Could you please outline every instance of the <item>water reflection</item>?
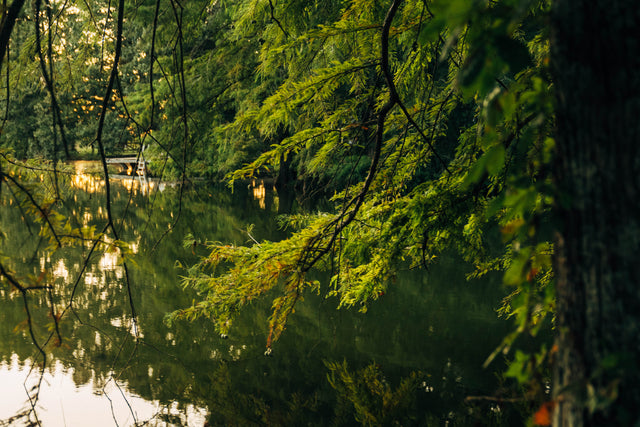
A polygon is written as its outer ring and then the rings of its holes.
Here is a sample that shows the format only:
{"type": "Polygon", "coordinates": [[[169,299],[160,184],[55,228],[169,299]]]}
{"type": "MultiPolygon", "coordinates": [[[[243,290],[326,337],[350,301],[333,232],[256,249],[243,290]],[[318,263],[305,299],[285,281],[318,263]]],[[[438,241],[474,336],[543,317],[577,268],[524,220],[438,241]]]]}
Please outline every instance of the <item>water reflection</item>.
{"type": "Polygon", "coordinates": [[[256,181],[254,178],[251,182],[251,187],[254,200],[258,201],[260,209],[266,209],[266,188],[263,180],[256,181]]]}
{"type": "MultiPolygon", "coordinates": [[[[79,161],[77,162],[73,162],[75,172],[70,182],[71,186],[76,189],[92,194],[103,190],[105,183],[105,181],[102,175],[95,173],[89,173],[89,169],[97,173],[97,162],[91,162],[79,161]]],[[[73,199],[77,202],[77,196],[73,199]]]]}
{"type": "MultiPolygon", "coordinates": [[[[104,190],[105,182],[101,164],[94,161],[74,161],[72,165],[75,171],[70,183],[73,188],[78,189],[90,194],[100,192],[104,190]]],[[[111,175],[111,179],[119,182],[128,192],[134,196],[139,194],[146,195],[150,195],[156,188],[160,191],[176,185],[169,183],[160,181],[159,179],[152,179],[145,175],[132,174],[130,170],[126,175],[111,175]]]]}
{"type": "MultiPolygon", "coordinates": [[[[180,265],[188,266],[207,250],[198,246],[184,249],[182,239],[189,233],[197,239],[242,244],[248,243],[247,224],[255,224],[251,235],[258,240],[279,238],[282,232],[274,228],[279,200],[266,183],[255,181],[243,193],[211,188],[194,188],[182,195],[168,185],[151,187],[153,198],[127,184],[132,178],[114,182],[112,200],[121,240],[127,243],[131,282],[126,282],[121,252],[113,249],[113,239],[104,238],[105,244],[87,260],[90,242],[52,252],[25,226],[23,216],[6,201],[0,202],[0,227],[8,236],[0,241],[0,254],[10,254],[19,277],[41,276],[56,288],[53,294],[54,313],[60,313],[72,299],[72,310],[61,320],[61,345],[47,345],[48,364],[35,412],[45,425],[130,425],[151,419],[150,425],[202,425],[205,419],[212,425],[354,425],[355,421],[353,399],[367,398],[367,383],[355,391],[328,384],[327,377],[331,372],[326,363],[347,361],[350,374],[386,385],[379,392],[396,397],[398,384],[415,370],[422,373],[407,398],[413,402],[404,413],[417,425],[469,425],[480,419],[479,425],[491,425],[494,416],[463,404],[465,395],[490,395],[497,387],[496,375],[480,367],[509,326],[495,317],[494,307],[503,292],[489,280],[468,284],[457,260],[445,258],[430,273],[406,272],[367,314],[335,309],[335,301],[311,294],[297,309],[281,340],[274,345],[271,357],[264,356],[270,304],[257,302],[241,315],[228,337],[220,337],[206,320],[167,327],[163,320],[167,312],[188,306],[196,296],[179,288],[180,265]]],[[[0,421],[24,410],[41,361],[24,326],[25,314],[21,297],[2,284],[0,288],[0,421]]],[[[72,178],[67,215],[83,226],[101,230],[106,220],[103,205],[104,181],[87,175],[87,164],[80,169],[81,178],[72,178]]],[[[52,327],[49,295],[35,292],[29,295],[37,336],[43,343],[52,327]]]]}
{"type": "Polygon", "coordinates": [[[72,368],[65,367],[61,362],[57,361],[46,370],[42,379],[37,369],[33,370],[30,361],[21,362],[17,354],[13,354],[9,363],[0,363],[0,376],[2,383],[0,390],[0,420],[4,420],[14,426],[27,426],[37,421],[44,426],[76,426],[89,425],[96,427],[144,425],[155,426],[166,425],[166,419],[173,419],[173,425],[202,426],[206,419],[207,409],[191,405],[182,408],[175,402],[171,404],[163,404],[157,400],[150,401],[131,392],[126,382],[118,383],[114,378],[97,376],[93,371],[89,377],[84,377],[72,368]],[[31,406],[32,401],[36,404],[37,416],[26,417],[25,410],[31,406]],[[39,390],[38,400],[35,402],[33,392],[34,388],[39,390]],[[16,412],[16,408],[26,408],[22,411],[16,412]]]}

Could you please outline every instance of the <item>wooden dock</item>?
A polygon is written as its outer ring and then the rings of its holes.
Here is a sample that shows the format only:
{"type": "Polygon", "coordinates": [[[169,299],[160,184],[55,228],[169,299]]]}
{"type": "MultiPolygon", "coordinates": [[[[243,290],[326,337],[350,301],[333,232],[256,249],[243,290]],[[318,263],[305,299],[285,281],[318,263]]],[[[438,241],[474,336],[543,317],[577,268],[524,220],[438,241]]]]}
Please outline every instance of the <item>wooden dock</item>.
{"type": "Polygon", "coordinates": [[[128,175],[132,175],[134,170],[136,174],[143,177],[147,177],[147,162],[142,156],[138,157],[134,156],[128,157],[115,157],[106,159],[106,163],[111,165],[115,165],[126,171],[128,175]]]}

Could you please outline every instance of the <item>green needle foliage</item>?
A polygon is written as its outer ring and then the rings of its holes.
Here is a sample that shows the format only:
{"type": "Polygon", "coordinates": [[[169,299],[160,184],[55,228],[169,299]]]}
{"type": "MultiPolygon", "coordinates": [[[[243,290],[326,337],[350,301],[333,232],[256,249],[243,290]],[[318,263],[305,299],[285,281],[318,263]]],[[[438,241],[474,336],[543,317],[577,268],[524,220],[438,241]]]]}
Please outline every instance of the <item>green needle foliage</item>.
{"type": "MultiPolygon", "coordinates": [[[[12,157],[52,159],[56,184],[56,161],[90,151],[104,160],[105,153],[143,152],[155,175],[176,178],[206,177],[241,184],[252,178],[273,178],[279,191],[294,192],[300,201],[323,197],[330,202],[322,211],[290,216],[281,222],[288,235],[281,241],[256,241],[242,246],[207,242],[208,254],[188,270],[183,285],[201,292],[193,305],[170,315],[169,320],[209,317],[221,333],[228,333],[238,312],[259,297],[272,300],[267,351],[283,332],[296,306],[310,291],[337,298],[339,306],[364,310],[392,287],[399,269],[428,268],[444,252],[457,251],[472,268],[470,278],[501,270],[507,290],[500,313],[515,320],[514,330],[488,360],[508,351],[520,335],[536,335],[554,314],[556,300],[552,262],[573,268],[597,258],[610,269],[622,252],[634,253],[636,243],[613,247],[602,233],[580,246],[581,233],[601,228],[582,206],[602,202],[601,185],[618,181],[612,170],[620,162],[629,170],[637,159],[613,157],[600,165],[594,160],[618,149],[606,149],[614,129],[632,128],[610,117],[601,136],[582,124],[588,116],[596,120],[604,105],[627,108],[622,115],[629,116],[637,96],[630,52],[612,59],[602,45],[637,47],[637,40],[628,35],[637,13],[620,20],[623,3],[590,15],[577,14],[588,30],[576,33],[580,39],[602,22],[619,25],[606,41],[592,44],[603,60],[577,55],[564,63],[576,35],[562,26],[575,4],[559,0],[343,0],[220,0],[109,2],[34,2],[32,9],[22,9],[23,1],[14,0],[0,26],[0,42],[8,47],[2,65],[2,105],[6,105],[0,129],[0,191],[16,191],[18,204],[43,221],[43,228],[102,239],[101,232],[70,230],[48,208],[58,202],[58,196],[31,200],[14,177],[12,157]],[[599,73],[614,83],[616,99],[595,83],[599,73]],[[564,254],[561,243],[565,233],[579,251],[564,254]],[[575,99],[596,107],[584,111],[564,99],[575,99]],[[574,84],[559,67],[586,77],[574,84]],[[313,270],[326,270],[330,279],[320,284],[313,270]],[[580,257],[609,245],[612,253],[580,257]],[[557,53],[550,49],[551,28],[555,29],[557,53]],[[584,221],[575,227],[562,227],[575,216],[584,221]],[[629,79],[630,93],[618,83],[629,79]],[[573,157],[582,146],[591,151],[573,157]]],[[[637,301],[634,289],[611,284],[592,274],[595,291],[582,295],[582,272],[557,268],[558,283],[577,277],[557,298],[570,306],[574,296],[586,306],[563,308],[558,302],[558,319],[579,330],[558,334],[568,350],[544,349],[533,355],[518,352],[508,375],[523,383],[560,351],[564,362],[591,351],[589,347],[573,349],[572,333],[582,334],[582,318],[591,320],[591,297],[601,291],[611,293],[611,312],[618,313],[617,300],[637,301]]],[[[596,329],[586,342],[607,347],[578,369],[575,381],[590,382],[581,372],[602,376],[599,364],[608,366],[617,328],[609,336],[596,329]]],[[[632,230],[636,230],[633,182],[619,200],[632,230]]],[[[119,244],[106,191],[108,219],[104,229],[119,244]]],[[[635,350],[634,322],[626,332],[625,351],[635,350]]],[[[590,400],[594,412],[603,407],[586,386],[580,385],[590,400]]],[[[545,400],[543,387],[531,387],[538,402],[545,400]]],[[[605,207],[608,225],[618,221],[605,207]]],[[[635,310],[625,308],[616,323],[635,310]]],[[[617,140],[633,139],[632,130],[617,140]]],[[[631,171],[621,179],[631,182],[631,171]]]]}
{"type": "MultiPolygon", "coordinates": [[[[471,277],[500,269],[512,291],[502,310],[516,320],[516,331],[503,342],[506,350],[520,332],[536,332],[553,306],[549,208],[555,197],[548,172],[555,144],[550,132],[554,123],[549,64],[548,0],[453,1],[397,0],[390,2],[367,0],[312,2],[295,0],[191,1],[187,3],[148,1],[120,4],[122,15],[107,2],[39,5],[20,11],[5,65],[4,98],[8,106],[18,103],[22,110],[7,108],[2,127],[1,146],[11,148],[18,158],[41,157],[55,160],[89,150],[96,155],[142,150],[157,175],[187,178],[191,176],[224,177],[231,183],[255,177],[273,176],[280,189],[294,190],[300,198],[330,195],[330,209],[282,221],[290,234],[285,240],[242,246],[209,243],[210,253],[190,269],[183,283],[200,291],[202,298],[191,307],[172,314],[170,319],[210,317],[222,333],[227,333],[239,309],[265,295],[273,300],[268,347],[280,336],[296,304],[310,291],[338,297],[340,306],[364,309],[386,292],[400,268],[427,268],[442,252],[456,250],[475,267],[471,277]],[[318,283],[310,273],[314,268],[330,271],[329,283],[318,283]]],[[[0,170],[5,187],[12,178],[0,170]]]]}
{"type": "Polygon", "coordinates": [[[249,34],[258,41],[253,59],[256,71],[253,86],[231,120],[218,128],[229,144],[236,140],[259,147],[260,155],[227,175],[230,182],[270,174],[280,178],[286,175],[333,193],[331,210],[284,221],[290,237],[277,242],[263,241],[246,247],[209,243],[211,253],[190,269],[183,285],[199,289],[203,298],[191,307],[173,314],[170,319],[208,317],[226,334],[237,312],[256,298],[268,295],[273,301],[268,348],[281,335],[288,317],[306,292],[320,292],[339,298],[339,306],[363,310],[387,291],[399,269],[427,267],[443,252],[457,249],[474,268],[472,278],[494,270],[505,271],[504,282],[513,289],[501,310],[516,320],[516,330],[496,352],[507,350],[520,333],[536,333],[553,306],[549,208],[554,198],[548,170],[555,144],[551,136],[553,109],[548,64],[548,30],[545,21],[549,6],[547,1],[396,1],[389,3],[361,0],[319,7],[315,3],[250,1],[229,9],[235,38],[249,34]],[[330,271],[330,283],[316,283],[309,273],[313,268],[330,271]]]}

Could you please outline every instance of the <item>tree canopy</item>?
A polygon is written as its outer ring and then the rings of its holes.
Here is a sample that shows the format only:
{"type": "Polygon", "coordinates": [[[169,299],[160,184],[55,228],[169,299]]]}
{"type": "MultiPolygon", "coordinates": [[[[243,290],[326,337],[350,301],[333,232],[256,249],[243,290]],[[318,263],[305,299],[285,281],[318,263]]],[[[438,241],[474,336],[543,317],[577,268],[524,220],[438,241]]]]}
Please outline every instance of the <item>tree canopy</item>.
{"type": "MultiPolygon", "coordinates": [[[[552,197],[548,167],[554,142],[551,136],[552,114],[545,19],[547,3],[393,2],[389,5],[351,2],[325,10],[333,15],[309,12],[301,17],[293,5],[273,10],[266,4],[252,3],[253,8],[239,9],[236,28],[246,35],[246,22],[259,29],[260,48],[254,52],[258,63],[256,80],[273,84],[273,90],[258,103],[245,105],[223,129],[226,141],[254,139],[263,145],[262,155],[228,175],[231,181],[274,172],[283,186],[294,175],[299,195],[319,187],[331,191],[333,211],[288,217],[282,224],[292,232],[289,239],[246,247],[212,246],[212,253],[193,269],[185,284],[202,290],[203,301],[175,315],[191,318],[203,315],[212,317],[225,334],[236,312],[254,298],[275,288],[282,294],[274,300],[270,326],[273,340],[279,336],[298,299],[319,286],[308,274],[313,267],[331,270],[330,295],[339,296],[341,306],[365,308],[385,292],[399,268],[427,267],[441,253],[455,248],[476,266],[475,276],[495,269],[508,271],[505,280],[515,291],[505,309],[517,318],[519,332],[538,328],[552,304],[549,231],[547,215],[552,197]],[[495,234],[500,228],[504,241],[495,234]]],[[[507,347],[516,334],[505,341],[507,347]]]]}
{"type": "MultiPolygon", "coordinates": [[[[267,352],[284,331],[288,317],[306,294],[320,291],[338,298],[340,307],[355,307],[364,311],[393,286],[393,278],[400,269],[428,268],[442,254],[455,249],[474,267],[471,278],[502,270],[508,293],[500,312],[515,319],[514,330],[488,360],[510,349],[519,334],[535,335],[553,317],[556,301],[553,263],[559,264],[554,244],[581,193],[561,184],[557,160],[571,158],[572,152],[556,145],[584,123],[556,117],[559,98],[563,112],[575,108],[564,100],[589,103],[605,97],[566,97],[576,89],[569,84],[556,87],[563,70],[594,62],[588,55],[561,62],[566,51],[549,49],[570,39],[560,21],[576,2],[541,0],[411,0],[375,1],[221,0],[112,2],[35,2],[30,10],[16,0],[4,12],[0,34],[5,111],[0,136],[0,184],[19,194],[23,203],[40,212],[45,228],[59,246],[64,219],[54,217],[57,161],[96,151],[108,175],[105,155],[127,151],[143,152],[156,174],[189,180],[199,176],[235,183],[254,177],[271,177],[280,192],[293,191],[300,201],[324,197],[331,201],[325,210],[288,215],[281,220],[288,238],[239,247],[191,236],[185,245],[206,244],[209,253],[190,269],[183,285],[199,290],[202,299],[170,316],[170,321],[209,317],[222,334],[228,333],[238,312],[259,297],[273,298],[267,352]],[[15,176],[24,166],[22,159],[38,157],[53,160],[52,193],[34,199],[15,176]],[[329,271],[329,283],[319,283],[313,276],[316,269],[329,271]]],[[[617,395],[617,385],[628,372],[606,350],[588,368],[573,399],[590,420],[608,418],[617,395]],[[616,368],[612,378],[593,380],[589,375],[610,361],[616,368]]],[[[572,392],[560,389],[551,397],[541,384],[531,385],[556,356],[558,348],[547,346],[531,357],[516,351],[508,374],[528,384],[539,409],[562,403],[572,392]]],[[[602,64],[607,79],[626,75],[630,65],[607,55],[602,64]]],[[[605,29],[622,19],[623,1],[611,5],[605,29]]],[[[607,39],[612,45],[627,37],[629,51],[638,40],[620,30],[607,39]]],[[[103,232],[118,238],[111,213],[103,232]]],[[[2,260],[0,274],[16,287],[10,271],[2,260]]],[[[628,173],[638,161],[635,150],[623,166],[628,173]]],[[[628,98],[637,103],[638,93],[635,82],[628,98]]],[[[596,118],[601,106],[582,117],[596,118]]],[[[638,24],[638,13],[628,15],[629,21],[638,24]]],[[[627,291],[637,303],[638,290],[627,291]]],[[[622,126],[632,119],[627,111],[622,126]]],[[[606,166],[615,169],[616,157],[606,166]]],[[[604,168],[591,158],[593,168],[604,168]]]]}

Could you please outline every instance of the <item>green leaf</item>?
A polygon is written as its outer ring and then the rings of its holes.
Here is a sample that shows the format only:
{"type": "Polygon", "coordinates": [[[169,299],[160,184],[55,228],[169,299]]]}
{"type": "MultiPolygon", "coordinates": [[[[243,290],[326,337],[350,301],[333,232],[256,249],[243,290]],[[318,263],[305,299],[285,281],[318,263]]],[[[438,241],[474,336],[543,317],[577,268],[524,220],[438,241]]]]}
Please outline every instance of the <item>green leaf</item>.
{"type": "Polygon", "coordinates": [[[515,358],[509,365],[507,372],[505,372],[505,376],[516,379],[519,384],[524,384],[530,379],[530,375],[528,367],[529,363],[530,357],[529,355],[519,350],[515,351],[515,358]]]}
{"type": "Polygon", "coordinates": [[[531,247],[525,247],[520,250],[504,275],[503,280],[505,284],[510,285],[519,285],[526,279],[526,275],[525,271],[528,264],[529,264],[529,260],[532,249],[531,247]]]}
{"type": "Polygon", "coordinates": [[[505,150],[504,145],[500,144],[493,147],[485,153],[486,161],[485,160],[486,168],[490,175],[497,175],[502,169],[504,165],[505,159],[505,150]]]}
{"type": "Polygon", "coordinates": [[[467,189],[471,185],[476,183],[480,180],[483,175],[485,171],[485,166],[487,159],[486,155],[482,155],[472,166],[470,170],[465,177],[462,184],[462,189],[467,189]]]}

